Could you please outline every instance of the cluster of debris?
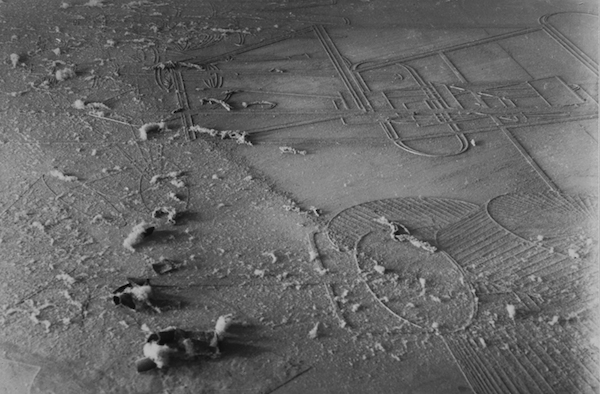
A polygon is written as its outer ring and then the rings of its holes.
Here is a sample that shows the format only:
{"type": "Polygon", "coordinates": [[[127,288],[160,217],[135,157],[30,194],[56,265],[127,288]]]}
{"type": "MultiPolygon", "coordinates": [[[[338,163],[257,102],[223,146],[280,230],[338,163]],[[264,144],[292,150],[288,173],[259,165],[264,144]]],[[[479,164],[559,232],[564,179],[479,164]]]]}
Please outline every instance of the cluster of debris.
{"type": "Polygon", "coordinates": [[[304,155],[308,154],[306,150],[298,150],[292,147],[286,146],[280,146],[279,148],[281,153],[284,154],[304,155]]]}
{"type": "Polygon", "coordinates": [[[176,224],[176,220],[179,215],[179,214],[175,208],[168,206],[164,206],[162,207],[156,208],[152,213],[153,218],[157,218],[166,217],[167,224],[168,223],[174,225],[176,224]]]}
{"type": "Polygon", "coordinates": [[[138,372],[145,372],[156,368],[160,369],[174,365],[179,361],[188,361],[203,357],[209,357],[213,358],[218,357],[221,353],[219,345],[223,342],[227,331],[233,320],[231,315],[223,315],[218,318],[214,330],[208,331],[188,331],[173,327],[169,327],[163,330],[150,334],[147,339],[143,347],[143,351],[144,357],[136,361],[136,365],[138,372]]]}
{"type": "Polygon", "coordinates": [[[196,69],[202,71],[206,71],[206,68],[204,66],[193,63],[187,62],[181,62],[168,61],[164,62],[161,62],[156,64],[151,68],[156,70],[158,69],[162,70],[173,69],[180,67],[196,69]]]}
{"type": "MultiPolygon", "coordinates": [[[[189,331],[174,327],[170,327],[150,334],[143,345],[143,353],[144,357],[136,361],[137,372],[144,372],[176,365],[177,363],[193,361],[203,357],[216,358],[221,354],[220,346],[226,337],[227,331],[233,322],[233,316],[229,314],[218,317],[214,330],[206,331],[189,331]]],[[[113,301],[115,305],[121,305],[136,311],[153,311],[161,314],[161,309],[156,305],[159,300],[158,296],[149,279],[127,278],[127,283],[119,287],[113,291],[113,301]]],[[[157,263],[153,264],[153,269],[159,274],[168,273],[180,268],[176,262],[164,259],[157,263]]]]}
{"type": "MultiPolygon", "coordinates": [[[[233,320],[232,314],[219,316],[213,329],[205,331],[192,329],[188,327],[169,327],[148,332],[143,344],[143,357],[135,362],[138,373],[175,366],[180,362],[186,362],[205,357],[214,358],[219,356],[233,320]]],[[[161,288],[150,278],[129,278],[123,283],[115,283],[108,295],[109,302],[115,307],[131,312],[165,313],[161,288]]],[[[176,193],[170,193],[170,202],[163,202],[150,208],[152,218],[131,223],[129,230],[121,239],[123,247],[129,251],[136,252],[142,244],[156,235],[158,226],[153,219],[164,219],[169,224],[175,225],[181,214],[179,206],[172,201],[182,202],[176,193]]],[[[112,116],[113,109],[109,101],[78,96],[67,102],[70,110],[79,114],[100,117],[112,116]]],[[[48,72],[44,83],[52,84],[76,78],[86,71],[78,70],[74,65],[56,61],[48,72]]],[[[154,122],[140,122],[133,127],[136,141],[147,141],[169,130],[167,122],[159,118],[154,122]]],[[[230,139],[239,144],[252,145],[247,132],[235,130],[217,130],[196,125],[189,129],[193,132],[223,139],[230,139]]],[[[164,174],[155,175],[150,179],[143,174],[142,181],[149,181],[151,188],[163,182],[181,188],[186,187],[179,170],[164,174]]],[[[152,264],[152,268],[157,275],[165,275],[181,269],[181,264],[173,260],[162,258],[152,264]]],[[[75,183],[85,186],[85,180],[58,169],[53,169],[45,175],[55,181],[75,183]]],[[[204,66],[183,62],[166,62],[155,65],[156,69],[168,69],[178,67],[185,67],[205,70],[204,66]]],[[[41,324],[48,330],[51,324],[49,320],[41,320],[40,311],[53,306],[48,304],[35,308],[29,318],[37,324],[41,324]]],[[[205,98],[199,104],[219,105],[227,111],[232,111],[233,107],[227,103],[227,99],[205,98]]],[[[244,108],[259,106],[273,109],[277,103],[266,101],[245,101],[240,105],[244,108]]],[[[9,64],[14,68],[20,68],[27,59],[14,53],[9,56],[9,64]]],[[[288,153],[306,156],[307,152],[289,147],[280,147],[281,153],[288,153]]],[[[104,0],[86,0],[85,7],[101,7],[106,5],[104,0]]],[[[70,286],[76,280],[66,273],[55,276],[70,286]]],[[[309,333],[309,337],[316,339],[319,335],[320,323],[316,323],[309,333]]],[[[273,250],[264,254],[275,264],[279,259],[273,250]]],[[[118,165],[113,168],[103,169],[103,173],[109,175],[122,170],[118,165]]],[[[320,212],[315,206],[301,212],[320,216],[320,212]]],[[[66,299],[83,310],[83,305],[72,299],[69,293],[65,292],[66,299]]],[[[106,220],[100,213],[91,218],[93,223],[106,220]]],[[[35,221],[33,226],[44,232],[44,224],[35,221]]],[[[116,40],[106,40],[106,47],[115,47],[116,40]]],[[[298,206],[290,205],[289,210],[294,211],[299,210],[298,206]]],[[[264,275],[265,270],[256,270],[257,275],[264,275]]],[[[53,52],[58,56],[61,50],[57,49],[53,52]]],[[[97,150],[93,149],[91,155],[96,156],[97,150]]],[[[68,8],[70,4],[64,3],[62,8],[68,8]]],[[[174,324],[168,320],[165,325],[174,324]]],[[[89,80],[98,76],[92,75],[89,80]]],[[[119,121],[113,117],[111,121],[119,121]]]]}
{"type": "Polygon", "coordinates": [[[154,295],[149,279],[145,279],[127,278],[128,283],[117,288],[113,293],[113,301],[115,305],[123,305],[131,309],[138,311],[146,309],[150,309],[160,314],[161,310],[152,303],[154,295]]]}
{"type": "Polygon", "coordinates": [[[389,227],[390,229],[390,234],[391,238],[397,241],[403,242],[409,241],[412,245],[425,250],[428,252],[433,253],[437,251],[437,248],[425,241],[419,239],[410,234],[410,231],[403,225],[399,223],[390,221],[385,217],[383,216],[373,220],[376,222],[389,227]]]}
{"type": "Polygon", "coordinates": [[[305,210],[298,206],[296,202],[292,200],[290,200],[290,204],[283,205],[283,209],[289,212],[292,212],[302,214],[306,214],[313,215],[316,217],[322,216],[322,212],[319,208],[312,206],[305,210]]]}
{"type": "MultiPolygon", "coordinates": [[[[179,362],[192,361],[202,357],[216,358],[221,354],[220,346],[226,337],[227,331],[233,322],[232,314],[219,316],[213,331],[190,331],[172,327],[152,333],[148,336],[143,347],[143,353],[144,357],[136,361],[137,372],[144,372],[158,368],[159,369],[172,366],[179,362]]],[[[150,283],[149,279],[128,278],[128,283],[116,289],[113,293],[113,301],[115,305],[122,305],[136,311],[151,310],[160,314],[161,310],[155,305],[155,292],[150,283]]],[[[163,260],[160,264],[152,265],[156,272],[161,273],[170,272],[174,267],[174,262],[163,260]]]]}
{"type": "Polygon", "coordinates": [[[88,110],[88,114],[99,117],[103,117],[106,115],[106,111],[110,111],[109,107],[103,103],[99,102],[86,102],[80,99],[76,99],[72,105],[73,108],[80,110],[88,110]]]}
{"type": "Polygon", "coordinates": [[[193,132],[207,134],[213,137],[219,137],[222,139],[230,139],[234,140],[239,144],[244,144],[252,146],[252,144],[248,137],[248,133],[246,132],[234,130],[224,130],[220,131],[213,129],[203,127],[196,125],[193,126],[188,129],[193,132]]]}
{"type": "Polygon", "coordinates": [[[210,104],[217,104],[222,106],[225,110],[230,111],[233,109],[228,103],[223,100],[212,98],[202,98],[200,102],[201,105],[210,104]]]}
{"type": "MultiPolygon", "coordinates": [[[[207,331],[194,331],[171,327],[150,333],[143,346],[143,357],[135,362],[138,373],[179,365],[179,363],[192,361],[203,358],[217,358],[221,353],[220,346],[225,338],[228,329],[234,320],[230,313],[219,317],[213,330],[207,331]]],[[[127,278],[127,282],[114,290],[112,294],[112,301],[116,306],[125,307],[137,312],[161,313],[172,304],[170,298],[157,289],[148,278],[127,278]]],[[[155,225],[142,221],[133,227],[123,242],[123,247],[135,253],[136,247],[155,233],[155,225]]],[[[154,175],[149,181],[150,185],[158,185],[162,183],[169,183],[178,188],[185,187],[185,182],[180,178],[185,174],[181,171],[172,171],[167,173],[154,175]]],[[[181,213],[174,207],[166,205],[155,208],[151,214],[153,219],[165,218],[168,224],[175,225],[177,220],[181,213]]],[[[158,262],[152,262],[152,268],[156,274],[163,275],[178,271],[182,265],[176,261],[161,257],[158,262]]],[[[165,126],[161,124],[146,124],[144,132],[153,132],[165,126]]],[[[168,196],[177,201],[182,201],[174,192],[168,196]]],[[[54,176],[62,178],[68,177],[57,171],[54,176]]]]}

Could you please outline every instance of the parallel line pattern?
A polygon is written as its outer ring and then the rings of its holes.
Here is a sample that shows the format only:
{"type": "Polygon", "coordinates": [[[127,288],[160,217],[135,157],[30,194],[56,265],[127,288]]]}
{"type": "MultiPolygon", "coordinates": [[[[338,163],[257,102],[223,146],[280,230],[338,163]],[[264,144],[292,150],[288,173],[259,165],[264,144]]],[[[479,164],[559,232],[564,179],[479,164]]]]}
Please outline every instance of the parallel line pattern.
{"type": "Polygon", "coordinates": [[[397,220],[404,224],[421,227],[444,226],[459,220],[480,207],[476,205],[458,200],[427,198],[400,198],[396,199],[387,199],[368,202],[347,209],[339,213],[328,224],[328,234],[331,241],[339,247],[350,250],[359,236],[370,230],[382,229],[382,225],[374,221],[382,216],[392,220],[397,220]]]}

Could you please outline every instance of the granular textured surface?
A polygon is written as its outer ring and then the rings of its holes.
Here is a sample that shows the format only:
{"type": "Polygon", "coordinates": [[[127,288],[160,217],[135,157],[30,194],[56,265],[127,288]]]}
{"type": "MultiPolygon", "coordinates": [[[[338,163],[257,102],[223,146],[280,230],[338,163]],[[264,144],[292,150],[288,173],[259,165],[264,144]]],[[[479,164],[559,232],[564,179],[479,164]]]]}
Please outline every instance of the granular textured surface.
{"type": "Polygon", "coordinates": [[[408,1],[378,0],[216,1],[194,0],[0,0],[0,273],[0,393],[405,393],[409,394],[596,393],[600,390],[598,311],[598,6],[596,1],[438,0],[408,1]],[[161,369],[139,363],[149,333],[179,331],[188,333],[211,331],[220,315],[233,318],[214,355],[184,358],[161,369]],[[125,285],[126,294],[125,302],[114,303],[114,291],[125,285]]]}

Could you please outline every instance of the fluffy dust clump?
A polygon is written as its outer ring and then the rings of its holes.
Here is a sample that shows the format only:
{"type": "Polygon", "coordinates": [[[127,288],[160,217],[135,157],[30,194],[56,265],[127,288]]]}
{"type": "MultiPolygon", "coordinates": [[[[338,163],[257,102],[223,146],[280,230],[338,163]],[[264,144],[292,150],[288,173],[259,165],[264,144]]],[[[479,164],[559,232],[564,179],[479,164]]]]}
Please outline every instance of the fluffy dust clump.
{"type": "Polygon", "coordinates": [[[73,108],[77,109],[82,110],[86,108],[85,102],[83,100],[79,99],[78,99],[72,104],[73,108]]]}
{"type": "Polygon", "coordinates": [[[169,359],[176,353],[176,349],[173,349],[166,345],[160,345],[156,342],[148,342],[144,344],[143,351],[144,356],[150,359],[155,363],[157,368],[162,368],[169,363],[169,359]]]}
{"type": "Polygon", "coordinates": [[[319,328],[320,324],[318,321],[310,331],[309,330],[308,337],[311,339],[316,339],[319,335],[319,328]]]}
{"type": "Polygon", "coordinates": [[[72,182],[76,181],[79,179],[77,177],[73,176],[66,175],[60,171],[55,169],[51,171],[50,170],[49,175],[59,179],[63,181],[72,182]]]}
{"type": "Polygon", "coordinates": [[[76,75],[75,71],[71,68],[69,67],[65,67],[67,68],[60,69],[55,71],[55,76],[56,80],[60,81],[64,81],[75,77],[76,75]]]}
{"type": "Polygon", "coordinates": [[[150,184],[156,184],[160,181],[164,179],[168,179],[169,178],[174,179],[184,175],[182,171],[173,171],[166,174],[158,174],[153,176],[150,181],[150,184]]]}
{"type": "Polygon", "coordinates": [[[134,246],[140,243],[147,236],[154,230],[154,227],[143,221],[135,226],[133,228],[126,238],[123,242],[123,246],[130,251],[135,252],[134,246]]]}
{"type": "Polygon", "coordinates": [[[13,53],[11,54],[10,55],[10,59],[12,66],[12,68],[16,68],[19,63],[20,59],[20,57],[18,54],[14,53],[13,53]]]}
{"type": "Polygon", "coordinates": [[[187,185],[182,180],[178,179],[172,179],[170,183],[176,187],[179,188],[183,188],[187,185]]]}
{"type": "Polygon", "coordinates": [[[507,306],[506,304],[506,309],[509,316],[512,320],[514,320],[516,316],[516,309],[514,305],[510,304],[508,304],[507,306]]]}
{"type": "Polygon", "coordinates": [[[144,141],[148,139],[148,134],[151,133],[157,133],[162,131],[166,128],[165,122],[161,122],[157,123],[151,122],[153,123],[147,123],[143,125],[139,128],[139,133],[140,139],[144,141]]]}
{"type": "Polygon", "coordinates": [[[130,291],[133,296],[137,299],[141,301],[146,301],[150,299],[152,292],[152,288],[148,285],[143,285],[141,286],[133,286],[130,291]]]}
{"type": "Polygon", "coordinates": [[[102,7],[106,4],[104,4],[104,0],[90,0],[86,3],[82,5],[84,6],[93,7],[102,7]]]}
{"type": "Polygon", "coordinates": [[[219,316],[219,317],[215,325],[215,334],[220,338],[222,338],[231,325],[233,321],[233,317],[234,316],[231,314],[226,315],[219,316]]]}

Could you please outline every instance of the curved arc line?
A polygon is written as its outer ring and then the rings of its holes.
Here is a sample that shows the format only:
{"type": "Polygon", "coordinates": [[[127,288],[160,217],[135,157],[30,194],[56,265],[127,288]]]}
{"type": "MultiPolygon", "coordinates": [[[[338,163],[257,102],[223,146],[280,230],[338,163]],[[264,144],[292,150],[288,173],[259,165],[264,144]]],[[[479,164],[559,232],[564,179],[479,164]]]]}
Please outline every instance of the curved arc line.
{"type": "MultiPolygon", "coordinates": [[[[425,328],[416,323],[404,318],[395,312],[384,303],[379,298],[371,288],[364,278],[361,277],[360,280],[367,288],[369,292],[372,296],[383,308],[403,322],[413,326],[421,330],[425,330],[425,328]]],[[[363,272],[358,261],[358,248],[361,241],[368,235],[373,231],[369,231],[358,237],[356,242],[354,246],[354,251],[353,255],[356,266],[358,273],[362,273],[363,272]]]]}
{"type": "MultiPolygon", "coordinates": [[[[549,253],[551,253],[565,257],[570,257],[563,253],[556,251],[552,251],[547,247],[531,241],[519,235],[505,227],[493,218],[489,210],[491,202],[505,196],[511,195],[511,193],[506,193],[490,199],[485,205],[484,208],[486,215],[491,221],[492,223],[500,228],[507,233],[512,235],[528,245],[530,247],[535,247],[543,249],[549,253]]],[[[555,194],[562,195],[561,193],[557,193],[555,194]]],[[[535,193],[539,195],[541,193],[535,193]]]]}
{"type": "Polygon", "coordinates": [[[580,14],[592,16],[596,15],[580,12],[556,12],[558,13],[547,14],[540,17],[538,21],[544,31],[561,46],[574,57],[578,60],[597,76],[599,75],[598,70],[598,64],[589,56],[567,37],[556,27],[548,20],[553,16],[563,14],[580,14]]]}
{"type": "Polygon", "coordinates": [[[475,294],[476,294],[475,288],[472,285],[467,279],[466,273],[464,270],[450,254],[444,251],[440,251],[436,253],[443,254],[446,259],[460,272],[464,279],[464,283],[469,290],[471,305],[471,313],[466,322],[461,326],[453,330],[446,331],[449,333],[454,333],[466,330],[471,324],[475,318],[477,314],[478,310],[478,300],[475,294]]]}
{"type": "Polygon", "coordinates": [[[390,122],[380,122],[380,124],[384,130],[387,136],[395,145],[401,149],[413,154],[421,156],[430,157],[447,157],[456,156],[461,154],[467,151],[469,147],[468,141],[464,135],[464,133],[458,133],[453,135],[449,135],[446,137],[453,137],[457,138],[461,145],[457,151],[449,153],[442,153],[440,154],[424,152],[410,147],[404,143],[402,139],[398,138],[394,138],[390,133],[389,127],[393,129],[393,125],[390,124],[390,122]]]}

